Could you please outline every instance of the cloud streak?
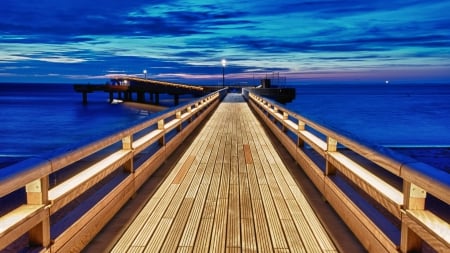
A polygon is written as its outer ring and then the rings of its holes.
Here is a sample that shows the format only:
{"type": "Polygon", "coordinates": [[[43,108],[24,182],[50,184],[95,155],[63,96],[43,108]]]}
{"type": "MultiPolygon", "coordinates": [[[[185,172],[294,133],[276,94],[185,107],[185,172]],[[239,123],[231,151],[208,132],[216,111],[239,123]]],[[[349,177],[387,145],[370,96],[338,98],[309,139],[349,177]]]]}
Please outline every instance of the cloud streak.
{"type": "Polygon", "coordinates": [[[450,17],[435,14],[450,9],[450,1],[426,2],[415,0],[392,0],[387,6],[385,1],[353,1],[349,3],[335,0],[281,1],[271,1],[242,3],[236,0],[219,3],[210,0],[196,1],[191,0],[157,1],[106,1],[68,0],[63,2],[54,0],[37,1],[7,1],[2,4],[2,18],[0,22],[0,82],[23,81],[45,81],[70,82],[88,80],[92,77],[106,80],[108,73],[115,71],[129,74],[142,72],[145,67],[154,77],[176,79],[182,82],[217,82],[216,78],[221,71],[219,59],[228,58],[227,73],[237,79],[248,77],[249,73],[280,72],[289,78],[288,82],[295,83],[316,78],[317,82],[334,81],[331,77],[363,80],[369,83],[374,77],[370,72],[382,73],[396,67],[401,68],[397,80],[410,82],[407,70],[415,71],[422,66],[420,82],[432,82],[450,79],[450,74],[444,76],[442,69],[449,69],[450,49],[450,17]]]}

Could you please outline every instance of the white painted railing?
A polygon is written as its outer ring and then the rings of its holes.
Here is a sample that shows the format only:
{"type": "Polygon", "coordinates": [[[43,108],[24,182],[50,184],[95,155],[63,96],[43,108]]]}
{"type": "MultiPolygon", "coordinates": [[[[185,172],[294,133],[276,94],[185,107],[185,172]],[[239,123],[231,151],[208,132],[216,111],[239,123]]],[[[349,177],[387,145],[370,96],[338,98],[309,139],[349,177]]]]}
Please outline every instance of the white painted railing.
{"type": "Polygon", "coordinates": [[[244,90],[244,94],[251,106],[296,160],[311,180],[368,251],[373,252],[420,251],[431,248],[438,252],[450,252],[450,227],[448,221],[450,209],[450,177],[448,173],[412,159],[404,157],[387,149],[369,147],[322,126],[282,107],[270,100],[261,97],[244,90]]]}

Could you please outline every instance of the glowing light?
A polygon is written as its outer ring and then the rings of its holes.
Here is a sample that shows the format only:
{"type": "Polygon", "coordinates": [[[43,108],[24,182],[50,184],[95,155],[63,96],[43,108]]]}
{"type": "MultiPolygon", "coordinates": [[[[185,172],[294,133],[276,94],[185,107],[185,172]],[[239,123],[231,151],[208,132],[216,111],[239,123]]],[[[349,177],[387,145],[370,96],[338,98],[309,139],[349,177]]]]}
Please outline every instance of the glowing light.
{"type": "Polygon", "coordinates": [[[224,87],[225,81],[225,73],[226,59],[222,59],[221,61],[222,67],[222,87],[224,87]]]}

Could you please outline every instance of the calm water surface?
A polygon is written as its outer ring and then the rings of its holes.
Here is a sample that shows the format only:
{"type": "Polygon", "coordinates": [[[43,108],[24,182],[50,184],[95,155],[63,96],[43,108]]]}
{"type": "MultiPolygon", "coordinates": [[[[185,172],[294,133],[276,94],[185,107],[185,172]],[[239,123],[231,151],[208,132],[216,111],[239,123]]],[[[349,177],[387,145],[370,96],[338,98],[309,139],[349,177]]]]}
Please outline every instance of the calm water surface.
{"type": "MultiPolygon", "coordinates": [[[[287,108],[323,125],[363,142],[393,147],[450,147],[450,85],[358,85],[297,85],[297,95],[294,101],[286,105],[287,108]]],[[[132,108],[123,104],[112,105],[108,103],[108,94],[100,92],[88,94],[88,105],[81,104],[81,94],[73,91],[72,85],[54,84],[0,84],[0,168],[10,163],[69,145],[96,139],[126,128],[155,115],[148,111],[132,108]]],[[[162,103],[169,102],[162,97],[162,103]]]]}

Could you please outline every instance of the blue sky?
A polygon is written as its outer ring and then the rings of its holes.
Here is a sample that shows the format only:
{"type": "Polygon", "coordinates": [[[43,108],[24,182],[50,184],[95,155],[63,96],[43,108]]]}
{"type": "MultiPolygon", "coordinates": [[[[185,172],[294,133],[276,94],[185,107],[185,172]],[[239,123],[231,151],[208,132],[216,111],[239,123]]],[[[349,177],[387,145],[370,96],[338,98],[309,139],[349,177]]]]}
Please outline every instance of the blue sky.
{"type": "Polygon", "coordinates": [[[229,82],[246,82],[276,73],[286,78],[286,84],[317,83],[383,83],[388,80],[392,83],[450,83],[450,1],[396,0],[362,0],[346,1],[338,0],[230,1],[213,0],[131,1],[103,0],[2,0],[0,26],[0,82],[35,82],[104,83],[110,75],[123,74],[143,76],[143,70],[147,69],[150,78],[188,83],[216,84],[222,81],[221,58],[227,59],[226,78],[229,82]]]}

